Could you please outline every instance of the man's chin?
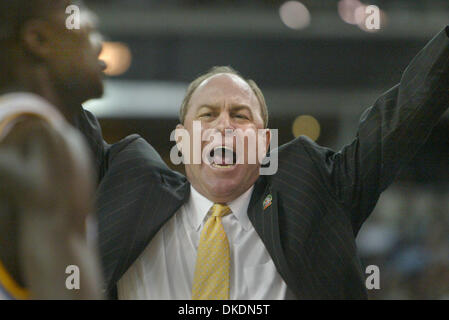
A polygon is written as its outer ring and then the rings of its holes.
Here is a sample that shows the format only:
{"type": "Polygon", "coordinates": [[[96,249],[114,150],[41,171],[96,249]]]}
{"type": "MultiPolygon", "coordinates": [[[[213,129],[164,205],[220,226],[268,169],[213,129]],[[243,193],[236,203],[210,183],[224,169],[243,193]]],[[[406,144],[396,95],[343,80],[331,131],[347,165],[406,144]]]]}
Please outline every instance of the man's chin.
{"type": "Polygon", "coordinates": [[[222,202],[228,202],[233,200],[239,196],[239,191],[242,187],[243,182],[238,179],[226,178],[227,179],[218,178],[214,179],[212,178],[214,183],[210,183],[208,187],[208,193],[215,199],[210,199],[216,201],[218,199],[222,202]]]}
{"type": "Polygon", "coordinates": [[[99,99],[103,97],[104,93],[104,86],[102,82],[94,84],[93,85],[87,88],[86,89],[86,93],[84,98],[84,102],[94,99],[99,99]]]}
{"type": "Polygon", "coordinates": [[[209,195],[208,199],[216,203],[228,203],[234,200],[234,199],[238,198],[239,194],[238,196],[235,191],[236,191],[235,188],[228,189],[226,188],[222,188],[220,189],[214,189],[209,191],[209,195]]]}
{"type": "Polygon", "coordinates": [[[211,165],[204,163],[200,165],[186,165],[186,173],[189,180],[196,187],[198,191],[204,195],[210,200],[216,202],[228,202],[237,198],[247,190],[257,179],[257,170],[252,178],[248,175],[248,171],[254,169],[250,166],[239,164],[231,168],[215,168],[211,165]]]}
{"type": "Polygon", "coordinates": [[[103,81],[99,81],[99,83],[98,81],[94,87],[93,86],[92,93],[95,96],[91,99],[96,99],[101,98],[104,94],[104,83],[103,81]]]}

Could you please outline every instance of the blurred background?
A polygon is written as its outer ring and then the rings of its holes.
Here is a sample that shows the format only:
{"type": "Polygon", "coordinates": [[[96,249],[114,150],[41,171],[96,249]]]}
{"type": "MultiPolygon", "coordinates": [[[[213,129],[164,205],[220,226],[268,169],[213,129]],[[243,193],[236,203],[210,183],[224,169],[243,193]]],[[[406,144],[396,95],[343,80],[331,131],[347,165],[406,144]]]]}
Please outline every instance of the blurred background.
{"type": "MultiPolygon", "coordinates": [[[[182,167],[171,165],[168,156],[173,144],[168,137],[178,122],[178,110],[188,83],[201,73],[216,65],[230,65],[247,77],[255,80],[264,92],[270,112],[270,128],[279,129],[279,143],[282,144],[303,133],[325,146],[338,149],[353,140],[362,111],[372,105],[378,96],[398,82],[405,67],[424,45],[449,22],[449,1],[445,0],[365,0],[306,0],[300,1],[258,0],[86,0],[87,5],[99,16],[99,28],[107,40],[101,57],[108,62],[105,97],[85,105],[100,118],[106,140],[111,143],[133,133],[139,133],[153,145],[171,167],[182,172],[182,167]],[[367,16],[365,12],[366,5],[375,5],[381,10],[380,30],[369,30],[366,26],[367,16]]],[[[359,233],[357,241],[364,265],[376,264],[380,269],[380,290],[369,290],[370,299],[449,299],[449,116],[447,113],[434,130],[426,145],[418,151],[414,160],[403,170],[394,183],[382,196],[372,215],[359,233]]]]}

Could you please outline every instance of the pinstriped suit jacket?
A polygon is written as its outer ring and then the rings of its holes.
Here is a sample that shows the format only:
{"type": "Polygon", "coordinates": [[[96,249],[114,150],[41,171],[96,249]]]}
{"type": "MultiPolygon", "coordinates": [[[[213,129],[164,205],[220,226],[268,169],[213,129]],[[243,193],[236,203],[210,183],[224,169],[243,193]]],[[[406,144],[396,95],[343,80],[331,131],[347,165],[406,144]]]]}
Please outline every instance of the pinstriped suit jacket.
{"type": "MultiPolygon", "coordinates": [[[[305,137],[300,137],[274,151],[278,153],[279,171],[271,176],[261,176],[256,183],[248,211],[249,218],[263,241],[281,276],[298,299],[363,299],[367,297],[364,273],[356,251],[355,238],[361,226],[373,209],[381,192],[393,181],[402,165],[409,161],[424,142],[449,105],[449,27],[437,35],[417,56],[406,69],[399,84],[384,94],[362,115],[357,135],[353,142],[338,152],[319,146],[305,137]],[[272,205],[264,210],[263,202],[268,194],[272,195],[272,205]]],[[[93,116],[86,112],[80,116],[78,125],[85,134],[96,156],[100,172],[98,196],[99,243],[107,291],[113,292],[117,281],[141,253],[164,223],[169,220],[189,196],[189,184],[184,176],[169,169],[154,149],[141,137],[133,135],[111,146],[103,142],[98,124],[93,116]]]]}

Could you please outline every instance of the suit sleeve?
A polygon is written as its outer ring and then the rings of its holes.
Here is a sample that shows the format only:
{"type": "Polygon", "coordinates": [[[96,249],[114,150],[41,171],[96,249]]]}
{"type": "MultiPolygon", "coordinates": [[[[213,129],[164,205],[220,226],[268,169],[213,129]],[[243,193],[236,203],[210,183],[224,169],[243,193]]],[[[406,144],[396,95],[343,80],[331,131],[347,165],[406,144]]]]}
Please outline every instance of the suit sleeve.
{"type": "Polygon", "coordinates": [[[311,148],[306,146],[312,158],[316,160],[333,194],[349,214],[355,234],[372,211],[380,195],[394,180],[402,166],[412,159],[415,154],[424,143],[439,120],[449,106],[449,26],[432,39],[419,53],[404,71],[400,83],[378,98],[374,105],[363,113],[355,139],[338,153],[326,148],[317,147],[311,148]]]}
{"type": "Polygon", "coordinates": [[[145,140],[140,136],[136,134],[132,134],[113,144],[109,144],[103,140],[101,127],[95,116],[90,112],[83,109],[75,120],[75,124],[84,136],[93,155],[95,167],[98,173],[98,184],[100,185],[111,167],[116,166],[121,166],[120,162],[127,158],[132,154],[137,161],[150,161],[152,164],[167,170],[169,169],[165,164],[160,156],[154,148],[145,140]]]}

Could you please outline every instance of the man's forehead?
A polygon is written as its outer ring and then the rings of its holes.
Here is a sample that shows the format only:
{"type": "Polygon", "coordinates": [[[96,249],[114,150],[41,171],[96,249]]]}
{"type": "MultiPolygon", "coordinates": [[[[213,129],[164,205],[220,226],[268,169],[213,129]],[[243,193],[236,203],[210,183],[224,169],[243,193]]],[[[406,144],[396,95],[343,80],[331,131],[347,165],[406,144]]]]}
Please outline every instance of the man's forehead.
{"type": "Polygon", "coordinates": [[[235,89],[240,89],[245,91],[247,90],[251,90],[247,82],[237,75],[229,73],[220,73],[211,76],[203,81],[198,87],[198,89],[204,88],[217,87],[231,87],[235,89]]]}
{"type": "Polygon", "coordinates": [[[225,73],[221,73],[212,76],[204,80],[198,87],[195,91],[192,99],[195,99],[195,95],[198,100],[213,100],[218,99],[223,97],[244,99],[249,101],[256,97],[255,96],[251,88],[245,80],[238,76],[233,74],[225,73]]]}

